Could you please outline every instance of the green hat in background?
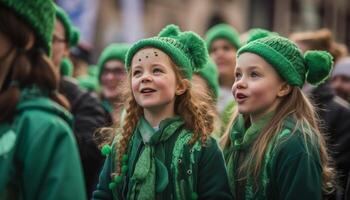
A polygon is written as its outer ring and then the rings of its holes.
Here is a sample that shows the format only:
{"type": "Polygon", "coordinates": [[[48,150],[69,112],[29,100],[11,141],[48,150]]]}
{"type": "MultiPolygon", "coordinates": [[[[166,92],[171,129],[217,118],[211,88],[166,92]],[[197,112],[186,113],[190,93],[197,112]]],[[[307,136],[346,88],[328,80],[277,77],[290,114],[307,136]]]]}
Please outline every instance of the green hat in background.
{"type": "Polygon", "coordinates": [[[204,68],[199,70],[198,73],[201,77],[205,79],[208,85],[212,91],[214,95],[215,100],[218,98],[219,94],[219,76],[217,67],[214,62],[210,59],[209,58],[208,62],[204,68]]]}
{"type": "Polygon", "coordinates": [[[255,40],[266,37],[271,36],[278,36],[278,33],[272,32],[265,29],[259,28],[254,28],[250,29],[248,33],[248,37],[246,43],[248,43],[255,40]]]}
{"type": "Polygon", "coordinates": [[[280,36],[270,36],[251,41],[238,50],[237,57],[238,57],[244,53],[248,52],[256,54],[261,57],[274,67],[281,77],[289,84],[295,86],[302,87],[305,82],[306,81],[313,85],[317,85],[325,81],[329,77],[333,64],[332,57],[327,51],[308,51],[303,55],[297,45],[288,39],[280,36]]]}
{"type": "Polygon", "coordinates": [[[39,44],[44,48],[45,52],[49,55],[51,54],[52,38],[53,28],[54,30],[55,10],[53,0],[0,0],[0,4],[1,4],[15,12],[22,19],[33,29],[36,36],[39,40],[39,44]]]}
{"type": "Polygon", "coordinates": [[[69,17],[65,11],[60,7],[56,5],[55,6],[56,14],[56,18],[61,22],[64,27],[65,31],[65,37],[70,48],[71,47],[75,46],[78,44],[80,36],[78,29],[73,25],[69,17]]]}
{"type": "Polygon", "coordinates": [[[227,24],[219,24],[212,27],[207,31],[206,36],[206,41],[208,50],[209,50],[212,43],[217,39],[225,39],[227,40],[238,50],[241,46],[238,32],[231,26],[227,24]]]}
{"type": "Polygon", "coordinates": [[[115,43],[116,44],[111,44],[104,49],[99,58],[97,66],[98,66],[98,70],[97,77],[100,78],[103,68],[106,62],[110,60],[118,60],[124,63],[126,55],[127,52],[130,47],[130,45],[129,44],[115,43]]]}
{"type": "Polygon", "coordinates": [[[143,48],[148,47],[153,47],[161,50],[167,54],[177,66],[181,69],[184,74],[186,78],[191,79],[193,72],[198,70],[204,67],[207,62],[208,56],[207,50],[204,41],[195,33],[190,31],[186,32],[181,32],[178,26],[174,25],[168,25],[155,37],[150,38],[141,40],[135,43],[129,50],[126,56],[125,62],[127,71],[130,71],[131,67],[131,62],[133,57],[137,52],[143,48]]]}

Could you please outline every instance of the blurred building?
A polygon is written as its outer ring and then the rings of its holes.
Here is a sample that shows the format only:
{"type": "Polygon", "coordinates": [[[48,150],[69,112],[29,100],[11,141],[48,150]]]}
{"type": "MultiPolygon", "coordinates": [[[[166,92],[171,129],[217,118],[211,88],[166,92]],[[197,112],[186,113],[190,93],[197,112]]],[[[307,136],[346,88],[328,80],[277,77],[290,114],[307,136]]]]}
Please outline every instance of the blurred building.
{"type": "MultiPolygon", "coordinates": [[[[203,36],[208,28],[215,24],[223,22],[229,23],[242,33],[253,27],[257,27],[264,28],[275,31],[287,37],[292,32],[314,30],[325,27],[330,29],[333,33],[336,41],[350,45],[350,0],[99,0],[96,23],[94,39],[93,43],[95,58],[106,45],[112,42],[133,42],[140,38],[152,36],[158,33],[166,24],[173,23],[178,25],[184,30],[192,30],[203,36]]],[[[59,0],[62,1],[73,1],[71,0],[59,0]]]]}

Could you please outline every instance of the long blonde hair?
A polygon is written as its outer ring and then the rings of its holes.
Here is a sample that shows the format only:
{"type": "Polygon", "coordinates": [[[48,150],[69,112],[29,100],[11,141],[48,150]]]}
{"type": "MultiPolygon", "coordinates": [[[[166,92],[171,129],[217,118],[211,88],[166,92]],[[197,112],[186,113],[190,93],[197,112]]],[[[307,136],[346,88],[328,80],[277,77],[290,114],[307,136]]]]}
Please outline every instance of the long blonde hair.
{"type": "MultiPolygon", "coordinates": [[[[207,96],[209,100],[209,94],[203,93],[203,91],[193,89],[189,80],[185,78],[184,73],[172,62],[172,67],[175,73],[177,82],[185,84],[187,90],[182,94],[176,97],[174,108],[176,114],[180,116],[185,121],[185,128],[193,132],[193,135],[189,142],[191,145],[200,140],[202,145],[205,145],[209,136],[213,131],[214,115],[214,111],[213,111],[209,101],[202,101],[203,97],[207,96]]],[[[132,94],[131,87],[131,74],[129,71],[128,77],[129,87],[127,91],[128,93],[126,101],[126,114],[120,129],[121,138],[116,147],[118,154],[116,162],[116,172],[112,175],[120,175],[121,173],[122,156],[126,152],[132,135],[134,130],[137,125],[138,121],[143,114],[143,108],[138,105],[132,94]]]]}
{"type": "MultiPolygon", "coordinates": [[[[284,119],[288,116],[292,116],[296,121],[295,129],[300,129],[306,144],[310,144],[318,149],[321,161],[323,182],[322,187],[325,192],[329,192],[334,182],[334,174],[333,170],[330,166],[330,158],[327,152],[324,136],[321,133],[318,122],[318,117],[312,104],[309,100],[298,87],[292,87],[291,92],[283,98],[276,110],[275,114],[271,120],[261,132],[253,144],[250,154],[238,170],[248,172],[252,177],[256,177],[255,182],[257,185],[259,175],[263,164],[264,158],[268,145],[278,133],[282,131],[284,119]]],[[[231,142],[229,138],[230,128],[227,128],[220,142],[220,145],[223,149],[229,146],[231,142]]],[[[238,115],[238,111],[235,111],[229,124],[232,125],[238,115]]],[[[296,131],[293,129],[292,134],[296,131]]]]}

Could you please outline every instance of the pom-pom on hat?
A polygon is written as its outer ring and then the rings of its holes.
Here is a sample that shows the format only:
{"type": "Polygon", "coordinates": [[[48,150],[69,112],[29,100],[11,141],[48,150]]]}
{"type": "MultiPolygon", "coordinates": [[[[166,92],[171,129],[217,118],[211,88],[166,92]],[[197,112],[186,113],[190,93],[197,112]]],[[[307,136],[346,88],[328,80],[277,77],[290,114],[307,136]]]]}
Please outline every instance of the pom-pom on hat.
{"type": "Polygon", "coordinates": [[[130,47],[130,45],[121,43],[120,44],[114,43],[115,44],[111,44],[105,48],[101,54],[99,59],[98,62],[98,77],[102,76],[101,75],[101,73],[106,62],[107,62],[110,60],[118,60],[124,63],[126,55],[127,52],[130,47]]]}
{"type": "Polygon", "coordinates": [[[186,78],[191,79],[193,72],[198,70],[202,68],[207,63],[208,55],[205,45],[204,41],[195,33],[190,31],[186,32],[181,32],[178,26],[174,25],[168,25],[155,37],[150,38],[141,40],[132,45],[128,52],[126,56],[125,65],[128,72],[131,68],[131,62],[134,55],[140,50],[146,47],[153,47],[161,50],[167,54],[177,66],[181,69],[184,74],[186,78]]]}
{"type": "Polygon", "coordinates": [[[72,23],[69,17],[65,11],[60,7],[56,5],[55,6],[56,14],[56,18],[61,22],[64,27],[65,31],[65,37],[69,46],[72,47],[77,45],[79,41],[80,35],[78,30],[72,23]]]}
{"type": "Polygon", "coordinates": [[[204,68],[198,71],[198,74],[203,78],[204,78],[208,85],[212,91],[214,95],[215,100],[218,98],[219,94],[219,76],[217,67],[214,62],[210,59],[209,58],[208,62],[204,68]]]}
{"type": "Polygon", "coordinates": [[[32,28],[37,38],[40,43],[40,46],[44,48],[45,52],[49,55],[51,54],[52,39],[52,35],[54,27],[55,12],[53,0],[49,0],[0,0],[0,4],[4,6],[13,11],[32,28]]]}
{"type": "Polygon", "coordinates": [[[302,87],[305,82],[306,81],[313,85],[317,85],[325,81],[329,77],[333,64],[332,57],[327,51],[308,51],[303,55],[297,45],[288,39],[280,36],[270,36],[251,41],[238,50],[237,57],[238,57],[244,53],[248,52],[256,54],[260,56],[276,69],[280,76],[289,84],[295,86],[302,87]]]}
{"type": "Polygon", "coordinates": [[[231,26],[227,24],[218,24],[209,29],[206,34],[206,40],[207,48],[210,49],[212,43],[217,39],[225,39],[238,50],[241,46],[241,45],[238,32],[231,26]]]}

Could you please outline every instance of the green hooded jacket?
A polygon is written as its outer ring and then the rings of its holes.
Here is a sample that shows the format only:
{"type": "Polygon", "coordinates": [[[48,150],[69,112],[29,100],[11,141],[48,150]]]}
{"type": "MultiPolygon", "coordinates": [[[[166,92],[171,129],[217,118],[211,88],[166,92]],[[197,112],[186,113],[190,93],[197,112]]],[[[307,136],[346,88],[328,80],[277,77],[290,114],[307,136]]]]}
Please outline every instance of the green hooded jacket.
{"type": "Polygon", "coordinates": [[[86,196],[81,164],[76,142],[70,127],[72,123],[72,118],[70,114],[60,106],[49,99],[41,90],[36,87],[32,87],[21,90],[20,102],[17,104],[15,116],[11,123],[0,123],[0,199],[5,200],[21,199],[32,200],[85,200],[86,196]]]}

